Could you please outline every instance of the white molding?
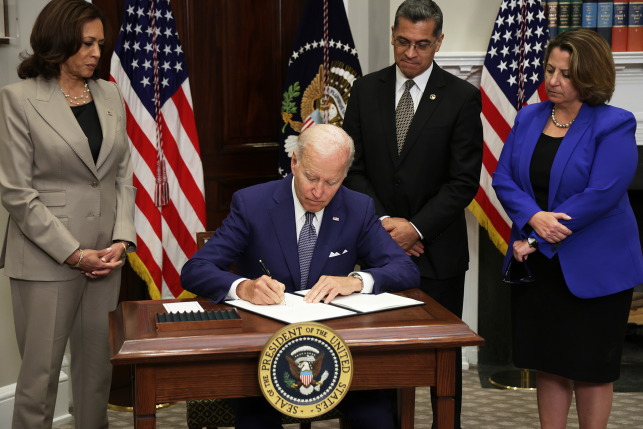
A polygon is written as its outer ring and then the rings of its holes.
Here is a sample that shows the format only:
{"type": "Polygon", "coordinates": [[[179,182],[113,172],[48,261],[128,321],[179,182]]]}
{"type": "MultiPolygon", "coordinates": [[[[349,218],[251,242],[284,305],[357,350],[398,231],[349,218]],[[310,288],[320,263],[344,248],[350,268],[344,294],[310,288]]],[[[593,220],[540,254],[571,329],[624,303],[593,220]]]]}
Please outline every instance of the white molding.
{"type": "Polygon", "coordinates": [[[638,146],[643,146],[643,111],[641,112],[632,112],[637,122],[637,127],[635,137],[636,137],[636,141],[638,146]]]}
{"type": "MultiPolygon", "coordinates": [[[[643,52],[620,52],[613,54],[616,71],[616,79],[617,85],[614,97],[622,101],[624,97],[631,101],[632,94],[643,94],[643,52]]],[[[438,52],[435,56],[436,63],[443,69],[460,78],[469,82],[475,86],[480,87],[481,73],[484,64],[485,52],[438,52]]],[[[643,111],[632,111],[628,103],[624,108],[633,112],[637,122],[636,142],[638,146],[643,146],[643,111]]]]}
{"type": "MultiPolygon", "coordinates": [[[[468,270],[465,277],[465,292],[463,306],[463,315],[462,319],[473,331],[478,332],[478,302],[479,268],[479,240],[480,228],[477,220],[473,214],[467,209],[465,211],[469,249],[469,257],[470,261],[468,270]]],[[[462,352],[462,369],[468,369],[470,365],[478,365],[478,346],[473,347],[463,347],[462,352]]]]}
{"type": "MultiPolygon", "coordinates": [[[[72,416],[69,413],[69,384],[70,380],[67,374],[61,371],[59,376],[58,393],[55,407],[54,416],[53,427],[61,426],[72,420],[72,416]]],[[[0,428],[9,428],[11,427],[15,397],[16,383],[0,387],[0,428]]]]}
{"type": "Polygon", "coordinates": [[[441,68],[458,77],[471,83],[476,87],[480,86],[481,73],[484,63],[485,53],[475,52],[456,52],[442,53],[438,52],[435,57],[435,61],[441,68]]]}

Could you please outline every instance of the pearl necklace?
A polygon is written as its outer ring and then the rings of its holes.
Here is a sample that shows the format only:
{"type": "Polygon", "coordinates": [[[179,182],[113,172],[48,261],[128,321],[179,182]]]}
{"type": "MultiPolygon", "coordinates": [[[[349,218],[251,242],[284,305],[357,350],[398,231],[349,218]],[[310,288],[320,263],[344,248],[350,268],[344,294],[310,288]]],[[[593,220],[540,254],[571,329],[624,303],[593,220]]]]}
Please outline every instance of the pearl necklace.
{"type": "Polygon", "coordinates": [[[83,93],[84,94],[80,95],[80,100],[78,100],[78,97],[71,97],[68,93],[67,95],[61,87],[60,89],[64,96],[69,103],[73,104],[80,105],[82,100],[82,104],[86,104],[87,101],[89,101],[90,93],[86,79],[85,81],[83,93]]]}
{"type": "Polygon", "coordinates": [[[556,121],[555,116],[555,106],[553,106],[552,109],[551,117],[554,124],[555,125],[560,128],[567,128],[572,125],[572,124],[575,120],[575,118],[570,121],[569,123],[565,124],[561,124],[556,121]]]}

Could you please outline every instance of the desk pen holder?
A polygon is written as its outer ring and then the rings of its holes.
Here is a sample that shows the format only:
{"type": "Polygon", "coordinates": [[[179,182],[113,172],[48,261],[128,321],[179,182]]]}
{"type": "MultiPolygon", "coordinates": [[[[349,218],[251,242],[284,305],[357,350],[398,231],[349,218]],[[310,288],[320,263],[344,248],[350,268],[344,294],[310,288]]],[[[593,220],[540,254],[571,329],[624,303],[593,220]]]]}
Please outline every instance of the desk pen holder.
{"type": "Polygon", "coordinates": [[[242,327],[242,320],[236,308],[222,310],[195,312],[169,313],[156,313],[155,317],[156,321],[156,328],[157,332],[180,331],[206,329],[235,328],[242,327]]]}

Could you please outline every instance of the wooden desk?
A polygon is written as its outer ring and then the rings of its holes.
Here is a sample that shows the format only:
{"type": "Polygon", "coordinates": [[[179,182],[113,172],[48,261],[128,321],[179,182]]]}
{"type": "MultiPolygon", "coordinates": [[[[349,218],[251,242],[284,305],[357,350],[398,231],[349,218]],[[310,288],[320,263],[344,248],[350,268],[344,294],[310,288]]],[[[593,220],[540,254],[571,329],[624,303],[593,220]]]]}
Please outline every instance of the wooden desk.
{"type": "MultiPolygon", "coordinates": [[[[188,300],[122,302],[109,316],[111,359],[113,365],[132,364],[134,369],[134,425],[136,429],[156,429],[155,404],[160,403],[198,399],[261,396],[258,380],[258,359],[265,342],[284,324],[239,309],[243,322],[243,328],[192,331],[156,332],[154,314],[163,311],[162,303],[188,300]]],[[[339,319],[322,322],[341,334],[350,348],[354,364],[354,373],[350,390],[401,388],[401,428],[406,429],[414,428],[415,387],[434,386],[434,424],[437,429],[453,429],[455,382],[455,347],[483,345],[484,340],[459,319],[417,288],[399,294],[424,301],[427,305],[339,319]]],[[[216,305],[204,299],[197,299],[205,310],[225,308],[222,304],[216,305]]]]}

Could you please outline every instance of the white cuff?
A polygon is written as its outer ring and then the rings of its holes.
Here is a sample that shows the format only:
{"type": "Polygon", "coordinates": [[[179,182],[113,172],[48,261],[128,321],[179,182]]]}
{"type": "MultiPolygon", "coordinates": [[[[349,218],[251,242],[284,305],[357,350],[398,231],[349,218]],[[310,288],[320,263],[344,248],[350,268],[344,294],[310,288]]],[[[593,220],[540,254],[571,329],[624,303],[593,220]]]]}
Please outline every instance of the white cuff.
{"type": "Polygon", "coordinates": [[[417,232],[421,240],[425,239],[423,237],[423,236],[417,227],[411,222],[409,222],[415,229],[417,232]]]}
{"type": "Polygon", "coordinates": [[[240,299],[236,292],[238,286],[242,281],[249,280],[245,278],[241,278],[237,280],[231,285],[231,286],[229,291],[225,299],[228,300],[235,300],[240,299]]]}
{"type": "Polygon", "coordinates": [[[360,275],[362,278],[363,284],[363,288],[361,292],[361,293],[366,294],[370,294],[373,292],[374,282],[373,275],[367,272],[357,271],[358,272],[353,272],[349,274],[349,276],[355,273],[360,275]]]}
{"type": "Polygon", "coordinates": [[[385,216],[382,216],[378,219],[381,221],[382,221],[387,218],[391,216],[388,215],[383,215],[385,216]]]}

